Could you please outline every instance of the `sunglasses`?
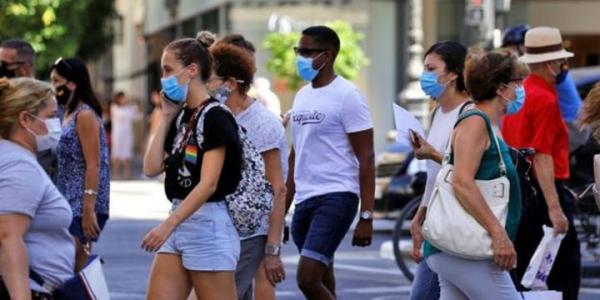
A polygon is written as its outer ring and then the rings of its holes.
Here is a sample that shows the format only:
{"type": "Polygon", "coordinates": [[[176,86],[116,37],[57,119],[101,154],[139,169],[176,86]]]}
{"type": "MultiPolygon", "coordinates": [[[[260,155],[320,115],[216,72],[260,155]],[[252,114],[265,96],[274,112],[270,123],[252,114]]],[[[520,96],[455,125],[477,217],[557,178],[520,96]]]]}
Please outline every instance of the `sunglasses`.
{"type": "Polygon", "coordinates": [[[309,56],[314,53],[320,53],[328,50],[329,49],[315,48],[308,48],[294,47],[294,52],[298,55],[305,56],[309,56]]]}
{"type": "Polygon", "coordinates": [[[6,67],[16,65],[22,65],[27,63],[23,61],[9,62],[11,63],[4,61],[0,61],[0,67],[6,67]]]}

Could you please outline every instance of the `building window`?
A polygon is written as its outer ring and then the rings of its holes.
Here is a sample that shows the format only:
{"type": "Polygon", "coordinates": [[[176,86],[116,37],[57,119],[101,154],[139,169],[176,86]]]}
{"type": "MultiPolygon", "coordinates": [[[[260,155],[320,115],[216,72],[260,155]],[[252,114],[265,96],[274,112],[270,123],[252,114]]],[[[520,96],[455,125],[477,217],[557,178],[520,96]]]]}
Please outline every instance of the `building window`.
{"type": "Polygon", "coordinates": [[[220,31],[219,24],[219,10],[218,8],[206,12],[200,15],[199,18],[198,31],[201,30],[207,30],[214,33],[218,33],[220,31]]]}
{"type": "Polygon", "coordinates": [[[119,45],[123,44],[124,38],[124,19],[122,15],[116,15],[113,21],[114,42],[114,44],[119,45]]]}
{"type": "Polygon", "coordinates": [[[197,32],[196,25],[196,20],[194,17],[182,22],[182,31],[183,37],[195,37],[197,32]]]}

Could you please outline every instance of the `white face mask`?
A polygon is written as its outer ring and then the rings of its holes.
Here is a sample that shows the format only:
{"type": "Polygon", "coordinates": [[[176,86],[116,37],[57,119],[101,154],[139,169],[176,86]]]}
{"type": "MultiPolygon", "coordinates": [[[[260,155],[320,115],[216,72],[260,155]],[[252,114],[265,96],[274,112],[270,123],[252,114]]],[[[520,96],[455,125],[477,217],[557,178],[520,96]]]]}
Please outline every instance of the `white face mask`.
{"type": "Polygon", "coordinates": [[[59,142],[62,132],[62,128],[61,124],[60,119],[56,117],[43,120],[36,116],[32,115],[35,118],[45,123],[46,127],[48,133],[43,135],[39,135],[35,133],[30,129],[26,128],[32,135],[34,135],[36,141],[37,151],[40,152],[50,149],[54,151],[59,142]]]}

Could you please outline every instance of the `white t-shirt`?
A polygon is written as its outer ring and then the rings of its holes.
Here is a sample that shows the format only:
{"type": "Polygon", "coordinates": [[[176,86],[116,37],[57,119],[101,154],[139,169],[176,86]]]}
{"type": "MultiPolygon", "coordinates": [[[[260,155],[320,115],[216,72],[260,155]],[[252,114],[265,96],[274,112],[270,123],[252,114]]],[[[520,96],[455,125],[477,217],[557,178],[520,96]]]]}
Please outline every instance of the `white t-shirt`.
{"type": "MultiPolygon", "coordinates": [[[[282,171],[284,178],[287,174],[288,165],[287,158],[287,142],[283,125],[279,118],[264,107],[257,100],[245,110],[239,113],[236,117],[237,123],[246,129],[246,135],[250,142],[251,142],[260,154],[270,150],[278,149],[281,155],[282,171]]],[[[247,239],[257,236],[268,235],[269,215],[266,215],[261,222],[261,226],[254,235],[244,238],[247,239]]]]}
{"type": "MultiPolygon", "coordinates": [[[[460,104],[454,109],[448,112],[444,112],[441,108],[437,109],[433,117],[433,121],[427,137],[427,142],[440,153],[445,154],[451,134],[458,117],[463,104],[460,104]]],[[[442,166],[433,160],[426,160],[427,180],[423,197],[422,205],[427,206],[430,201],[431,195],[435,184],[436,178],[442,166]]]]}
{"type": "Polygon", "coordinates": [[[311,84],[304,86],[295,96],[291,118],[292,140],[295,152],[295,168],[294,176],[296,193],[295,198],[296,205],[312,197],[335,192],[351,192],[359,194],[359,164],[350,142],[348,134],[371,129],[373,125],[366,101],[355,85],[338,75],[335,80],[326,86],[319,88],[313,88],[311,84]]]}

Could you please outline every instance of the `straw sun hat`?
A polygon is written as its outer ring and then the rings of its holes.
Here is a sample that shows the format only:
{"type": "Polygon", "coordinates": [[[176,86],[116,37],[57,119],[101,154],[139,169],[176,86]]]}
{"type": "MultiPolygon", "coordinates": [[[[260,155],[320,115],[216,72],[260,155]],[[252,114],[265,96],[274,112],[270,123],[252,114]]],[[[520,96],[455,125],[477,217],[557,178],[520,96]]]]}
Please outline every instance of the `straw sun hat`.
{"type": "Polygon", "coordinates": [[[562,38],[560,32],[557,28],[547,27],[536,27],[527,31],[525,38],[525,54],[520,59],[523,63],[530,64],[539,63],[549,61],[569,58],[574,56],[574,54],[565,50],[562,44],[562,38]]]}

